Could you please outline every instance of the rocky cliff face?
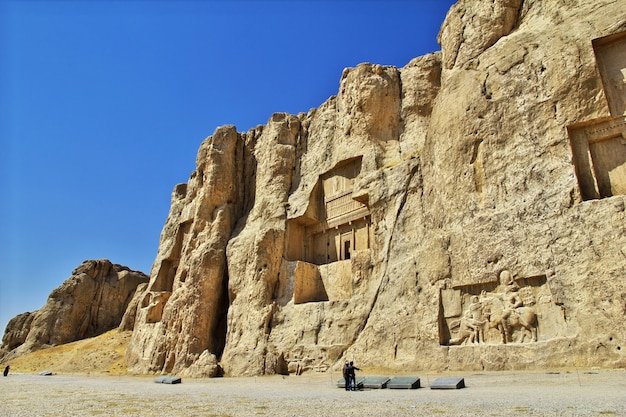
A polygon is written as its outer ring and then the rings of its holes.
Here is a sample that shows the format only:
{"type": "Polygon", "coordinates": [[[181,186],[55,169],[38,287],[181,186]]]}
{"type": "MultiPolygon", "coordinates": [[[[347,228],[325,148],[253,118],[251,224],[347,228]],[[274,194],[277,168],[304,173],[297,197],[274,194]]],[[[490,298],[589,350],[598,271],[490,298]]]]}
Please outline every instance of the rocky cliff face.
{"type": "Polygon", "coordinates": [[[117,264],[113,264],[107,259],[85,261],[72,272],[72,276],[51,293],[45,305],[36,312],[19,314],[8,323],[3,338],[0,353],[6,360],[44,347],[62,344],[98,335],[117,327],[139,285],[148,282],[149,277],[142,273],[117,264]]]}
{"type": "Polygon", "coordinates": [[[131,371],[215,375],[220,365],[228,375],[252,375],[329,369],[348,357],[362,366],[423,369],[511,369],[570,366],[624,366],[626,345],[626,229],[625,222],[626,166],[625,142],[626,10],[622,1],[490,0],[481,2],[462,0],[451,8],[439,34],[442,51],[414,59],[404,68],[365,64],[343,71],[339,93],[306,115],[275,114],[266,125],[241,134],[232,126],[219,127],[201,146],[189,183],[177,185],[148,286],[138,294],[133,337],[126,357],[131,371]]]}

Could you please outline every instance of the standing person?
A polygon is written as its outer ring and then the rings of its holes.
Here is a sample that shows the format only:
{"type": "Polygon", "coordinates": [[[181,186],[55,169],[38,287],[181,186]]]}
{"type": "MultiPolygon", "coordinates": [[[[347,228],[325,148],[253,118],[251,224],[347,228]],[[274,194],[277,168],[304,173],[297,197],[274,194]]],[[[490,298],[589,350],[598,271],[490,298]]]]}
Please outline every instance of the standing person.
{"type": "Polygon", "coordinates": [[[355,370],[360,370],[360,368],[355,367],[353,361],[350,361],[348,368],[350,384],[350,389],[355,392],[357,387],[356,383],[355,370]]]}
{"type": "Polygon", "coordinates": [[[349,361],[346,361],[343,368],[343,376],[345,384],[345,389],[347,392],[350,388],[350,380],[349,365],[349,361]]]}
{"type": "Polygon", "coordinates": [[[11,366],[7,365],[4,370],[4,374],[3,372],[4,377],[6,377],[8,375],[10,367],[11,366]]]}

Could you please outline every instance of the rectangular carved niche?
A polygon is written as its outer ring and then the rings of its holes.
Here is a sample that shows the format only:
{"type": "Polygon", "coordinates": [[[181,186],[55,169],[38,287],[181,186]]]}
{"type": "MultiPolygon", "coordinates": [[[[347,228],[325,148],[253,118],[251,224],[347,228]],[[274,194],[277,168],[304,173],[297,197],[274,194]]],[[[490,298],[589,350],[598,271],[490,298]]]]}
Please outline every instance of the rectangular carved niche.
{"type": "Polygon", "coordinates": [[[350,262],[337,262],[326,265],[317,265],[300,261],[284,261],[282,265],[275,297],[279,305],[285,305],[293,300],[294,304],[349,299],[352,294],[352,285],[351,266],[350,262]]]}
{"type": "Polygon", "coordinates": [[[371,219],[367,199],[360,195],[357,200],[353,195],[356,180],[361,170],[361,156],[342,161],[331,170],[321,175],[312,190],[305,213],[297,219],[289,220],[287,225],[283,267],[279,279],[279,283],[275,296],[281,306],[293,300],[294,304],[350,299],[352,292],[352,258],[361,252],[369,250],[373,232],[370,223],[371,219]]]}
{"type": "Polygon", "coordinates": [[[360,251],[369,249],[370,243],[370,232],[369,217],[357,220],[344,225],[310,234],[306,237],[310,247],[306,252],[306,260],[313,263],[320,265],[326,264],[342,260],[349,260],[355,251],[360,251]]]}
{"type": "Polygon", "coordinates": [[[354,187],[354,181],[360,172],[361,166],[361,158],[356,158],[342,163],[329,172],[321,176],[322,189],[323,195],[323,211],[326,225],[328,228],[343,224],[353,219],[369,214],[369,210],[365,204],[352,198],[352,194],[354,187]]]}
{"type": "Polygon", "coordinates": [[[343,161],[326,173],[321,175],[310,196],[309,206],[305,214],[299,218],[290,221],[287,226],[287,241],[285,251],[287,260],[300,260],[319,265],[323,265],[339,261],[351,259],[356,251],[369,250],[371,239],[370,214],[368,206],[363,201],[353,198],[354,183],[361,170],[361,156],[343,161]]]}
{"type": "Polygon", "coordinates": [[[594,199],[626,194],[626,133],[626,117],[619,116],[608,119],[597,120],[584,124],[569,126],[568,130],[573,156],[573,160],[581,194],[583,200],[594,199]]]}
{"type": "Polygon", "coordinates": [[[597,39],[592,42],[605,93],[609,105],[610,115],[615,116],[626,115],[626,31],[616,34],[597,39]]]}
{"type": "Polygon", "coordinates": [[[597,39],[592,42],[603,87],[611,116],[607,118],[594,120],[569,126],[568,130],[576,173],[582,198],[588,200],[626,194],[626,125],[626,32],[615,34],[597,39]]]}

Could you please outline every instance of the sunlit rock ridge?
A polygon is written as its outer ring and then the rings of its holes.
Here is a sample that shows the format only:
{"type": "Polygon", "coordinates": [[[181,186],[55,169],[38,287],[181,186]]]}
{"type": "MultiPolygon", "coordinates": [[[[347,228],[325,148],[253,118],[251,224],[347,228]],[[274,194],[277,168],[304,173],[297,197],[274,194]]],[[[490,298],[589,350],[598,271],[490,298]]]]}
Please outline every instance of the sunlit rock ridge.
{"type": "Polygon", "coordinates": [[[618,367],[626,366],[626,202],[626,9],[622,0],[460,0],[449,12],[438,35],[441,51],[416,58],[402,68],[364,63],[342,72],[339,93],[306,114],[274,114],[266,125],[241,134],[233,125],[220,127],[201,144],[189,182],[176,186],[149,283],[133,300],[134,329],[127,355],[129,371],[205,376],[223,373],[234,376],[336,370],[347,357],[362,367],[433,370],[489,370],[581,366],[618,367]]]}
{"type": "Polygon", "coordinates": [[[85,261],[72,271],[71,276],[52,292],[43,307],[33,312],[22,313],[10,320],[4,332],[0,349],[0,359],[4,362],[21,355],[45,348],[92,337],[123,326],[132,328],[134,316],[128,314],[125,323],[122,319],[136,293],[145,289],[149,278],[146,274],[112,262],[106,259],[85,261]]]}

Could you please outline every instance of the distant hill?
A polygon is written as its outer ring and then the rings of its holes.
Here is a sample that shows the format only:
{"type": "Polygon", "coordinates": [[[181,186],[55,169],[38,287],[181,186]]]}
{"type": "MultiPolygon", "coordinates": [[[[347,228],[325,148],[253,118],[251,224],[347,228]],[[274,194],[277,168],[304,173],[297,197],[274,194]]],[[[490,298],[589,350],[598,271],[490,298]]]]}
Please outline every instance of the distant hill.
{"type": "Polygon", "coordinates": [[[131,335],[130,331],[120,332],[112,330],[98,336],[25,354],[7,362],[1,364],[2,369],[9,364],[11,373],[39,373],[45,371],[56,373],[99,373],[115,375],[126,373],[125,352],[131,335]]]}

